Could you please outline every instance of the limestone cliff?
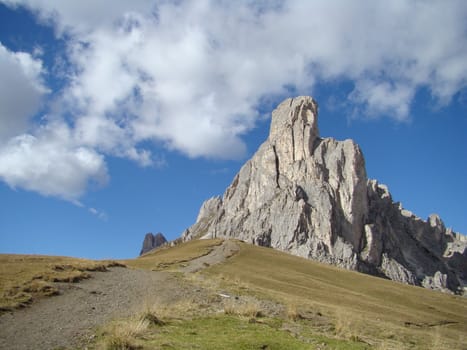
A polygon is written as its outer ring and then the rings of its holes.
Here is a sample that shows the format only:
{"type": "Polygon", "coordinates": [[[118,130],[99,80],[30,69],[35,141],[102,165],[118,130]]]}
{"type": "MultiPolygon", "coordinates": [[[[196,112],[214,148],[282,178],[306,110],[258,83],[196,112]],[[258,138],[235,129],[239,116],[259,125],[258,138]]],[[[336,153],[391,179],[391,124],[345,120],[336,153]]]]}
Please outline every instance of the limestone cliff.
{"type": "Polygon", "coordinates": [[[433,215],[425,222],[394,202],[385,186],[367,178],[364,159],[360,148],[351,140],[340,141],[330,138],[320,138],[317,122],[318,106],[310,96],[284,100],[273,112],[269,137],[250,160],[242,167],[222,197],[211,198],[203,204],[196,223],[183,233],[183,239],[218,237],[232,238],[289,252],[296,255],[388,278],[397,281],[447,291],[461,292],[467,278],[467,243],[464,237],[446,228],[438,216],[433,215]]]}

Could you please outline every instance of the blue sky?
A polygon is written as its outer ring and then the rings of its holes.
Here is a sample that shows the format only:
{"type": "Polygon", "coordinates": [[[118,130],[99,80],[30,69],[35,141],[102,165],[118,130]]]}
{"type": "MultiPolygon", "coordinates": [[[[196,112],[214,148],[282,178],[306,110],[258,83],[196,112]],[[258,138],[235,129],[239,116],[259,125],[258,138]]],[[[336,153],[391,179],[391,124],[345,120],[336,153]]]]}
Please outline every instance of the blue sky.
{"type": "Polygon", "coordinates": [[[467,21],[467,4],[463,1],[393,1],[386,3],[370,1],[131,1],[0,1],[0,252],[66,255],[94,258],[120,258],[136,256],[146,232],[161,232],[173,240],[194,222],[203,200],[223,193],[240,167],[268,136],[271,109],[285,98],[297,95],[313,95],[320,107],[319,127],[322,137],[352,138],[360,145],[365,156],[368,176],[388,185],[394,199],[422,218],[437,212],[448,227],[467,234],[467,21]]]}

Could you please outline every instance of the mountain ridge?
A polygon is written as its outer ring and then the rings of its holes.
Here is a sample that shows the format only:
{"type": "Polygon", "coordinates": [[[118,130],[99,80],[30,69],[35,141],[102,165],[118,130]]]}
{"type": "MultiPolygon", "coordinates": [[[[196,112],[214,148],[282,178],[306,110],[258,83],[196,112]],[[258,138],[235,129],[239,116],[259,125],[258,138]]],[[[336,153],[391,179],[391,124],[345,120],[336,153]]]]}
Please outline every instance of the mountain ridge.
{"type": "Polygon", "coordinates": [[[222,197],[213,197],[202,204],[196,223],[182,233],[183,240],[198,238],[236,238],[253,244],[275,248],[292,254],[405,283],[448,292],[463,293],[467,278],[467,238],[446,228],[442,220],[434,213],[425,222],[393,200],[386,186],[367,178],[363,153],[353,140],[338,141],[332,138],[320,138],[318,126],[318,105],[313,98],[306,96],[286,99],[273,111],[269,136],[254,155],[242,167],[222,197]]]}

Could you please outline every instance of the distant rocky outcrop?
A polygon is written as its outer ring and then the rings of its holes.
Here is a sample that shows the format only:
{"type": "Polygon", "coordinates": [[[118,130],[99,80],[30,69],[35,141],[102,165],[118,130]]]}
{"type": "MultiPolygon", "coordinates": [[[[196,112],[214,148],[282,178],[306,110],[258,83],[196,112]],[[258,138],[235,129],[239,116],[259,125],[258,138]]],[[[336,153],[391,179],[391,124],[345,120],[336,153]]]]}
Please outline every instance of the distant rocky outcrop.
{"type": "Polygon", "coordinates": [[[465,237],[448,229],[437,215],[431,215],[426,222],[393,201],[387,187],[367,178],[364,158],[360,149],[352,140],[338,141],[332,138],[320,138],[317,121],[318,105],[310,96],[284,100],[273,112],[269,137],[254,155],[241,169],[222,197],[211,198],[203,204],[195,224],[185,231],[181,237],[185,240],[214,237],[236,238],[258,245],[270,247],[315,260],[387,278],[392,280],[439,290],[462,293],[467,280],[467,242],[465,237]]]}
{"type": "Polygon", "coordinates": [[[162,233],[153,234],[148,232],[145,236],[143,243],[142,248],[140,252],[140,256],[146,253],[167,243],[166,239],[162,233]]]}

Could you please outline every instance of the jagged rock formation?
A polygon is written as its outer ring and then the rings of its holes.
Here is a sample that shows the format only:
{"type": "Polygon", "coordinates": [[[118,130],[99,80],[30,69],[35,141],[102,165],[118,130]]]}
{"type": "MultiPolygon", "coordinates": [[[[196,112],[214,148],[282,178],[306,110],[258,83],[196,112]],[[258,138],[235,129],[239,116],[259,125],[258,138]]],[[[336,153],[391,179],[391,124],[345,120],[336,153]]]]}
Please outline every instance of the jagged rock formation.
{"type": "Polygon", "coordinates": [[[206,237],[231,237],[255,244],[275,248],[300,256],[388,278],[397,281],[445,291],[461,291],[467,280],[467,242],[464,236],[457,234],[446,228],[438,216],[432,214],[426,222],[403,209],[399,203],[394,203],[387,188],[376,181],[367,179],[364,159],[360,148],[351,140],[340,141],[330,138],[320,138],[317,123],[318,106],[310,96],[284,100],[273,112],[269,136],[256,153],[241,169],[222,197],[211,198],[203,204],[196,223],[182,234],[184,240],[206,237]]]}
{"type": "Polygon", "coordinates": [[[147,233],[145,236],[143,243],[142,248],[140,252],[140,256],[146,253],[167,243],[166,239],[162,233],[158,233],[154,235],[151,233],[147,233]]]}

